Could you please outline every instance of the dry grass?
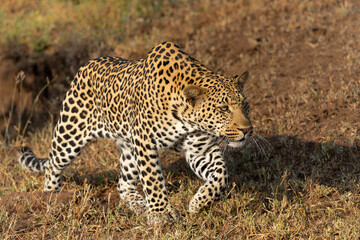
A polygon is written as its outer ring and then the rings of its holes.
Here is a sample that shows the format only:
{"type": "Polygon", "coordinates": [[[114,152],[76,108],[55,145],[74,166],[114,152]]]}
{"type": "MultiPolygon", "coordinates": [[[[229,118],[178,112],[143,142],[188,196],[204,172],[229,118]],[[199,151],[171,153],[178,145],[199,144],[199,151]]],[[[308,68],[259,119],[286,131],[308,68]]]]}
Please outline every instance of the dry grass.
{"type": "MultiPolygon", "coordinates": [[[[226,152],[231,180],[227,197],[195,216],[186,212],[187,204],[202,182],[196,178],[186,166],[183,155],[164,150],[161,156],[171,203],[182,216],[180,221],[158,230],[146,225],[146,216],[136,216],[126,208],[116,192],[119,152],[109,140],[98,140],[90,144],[65,172],[64,191],[58,194],[42,194],[43,176],[24,172],[16,161],[16,150],[24,144],[29,145],[40,156],[46,156],[50,145],[52,121],[25,137],[15,137],[9,145],[0,139],[0,239],[148,239],[152,238],[171,239],[358,239],[360,235],[360,110],[359,31],[360,7],[357,1],[290,1],[276,0],[271,2],[265,1],[209,1],[193,2],[151,1],[152,7],[137,10],[136,6],[144,6],[142,0],[133,5],[126,5],[124,14],[105,3],[91,2],[78,4],[61,1],[51,1],[61,8],[60,12],[69,12],[69,17],[42,13],[44,24],[59,21],[58,27],[67,35],[65,21],[76,31],[87,25],[84,42],[91,42],[103,35],[103,52],[128,58],[142,57],[156,43],[166,40],[176,41],[189,53],[211,68],[230,76],[248,69],[252,75],[245,91],[251,103],[251,116],[261,137],[256,138],[259,144],[251,142],[242,152],[226,152]],[[126,22],[122,37],[118,39],[113,31],[123,19],[127,15],[132,22],[126,22]],[[82,11],[93,13],[94,17],[80,15],[82,11]]],[[[60,41],[62,34],[55,29],[50,31],[49,48],[42,49],[45,55],[72,42],[60,41]]],[[[34,5],[11,12],[5,12],[9,22],[20,24],[19,16],[39,7],[34,5]]],[[[89,46],[87,55],[96,57],[99,53],[89,46]]],[[[35,49],[31,45],[35,35],[31,35],[29,49],[35,49]]]]}
{"type": "MultiPolygon", "coordinates": [[[[40,175],[25,173],[16,162],[16,149],[23,144],[20,140],[13,142],[13,146],[6,153],[3,147],[1,154],[2,161],[0,179],[4,180],[1,186],[0,230],[3,239],[12,238],[52,238],[117,239],[121,237],[127,239],[147,239],[155,236],[168,239],[237,239],[241,238],[260,239],[329,238],[354,239],[360,235],[360,211],[359,174],[360,164],[357,160],[360,152],[356,149],[327,143],[323,144],[303,141],[294,137],[280,136],[266,137],[272,148],[265,147],[263,156],[252,143],[242,153],[230,151],[227,156],[231,177],[231,183],[228,189],[227,197],[195,216],[187,213],[187,205],[192,196],[202,183],[184,166],[185,162],[181,155],[166,151],[161,156],[165,171],[170,201],[182,216],[181,220],[158,231],[147,225],[145,216],[137,216],[127,209],[116,191],[118,164],[117,160],[118,154],[111,141],[99,140],[89,145],[80,156],[65,173],[64,190],[59,194],[42,194],[43,179],[40,175]]],[[[33,134],[27,141],[43,157],[48,150],[41,147],[50,143],[51,126],[33,134]]]]}

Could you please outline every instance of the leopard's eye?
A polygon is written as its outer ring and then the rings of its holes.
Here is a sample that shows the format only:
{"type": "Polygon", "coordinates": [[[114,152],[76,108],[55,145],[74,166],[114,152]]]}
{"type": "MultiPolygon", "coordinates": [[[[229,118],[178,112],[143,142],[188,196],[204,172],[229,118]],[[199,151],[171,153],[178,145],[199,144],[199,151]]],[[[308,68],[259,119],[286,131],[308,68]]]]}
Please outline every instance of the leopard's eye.
{"type": "Polygon", "coordinates": [[[229,112],[230,111],[228,106],[226,105],[218,107],[222,112],[229,112]]]}

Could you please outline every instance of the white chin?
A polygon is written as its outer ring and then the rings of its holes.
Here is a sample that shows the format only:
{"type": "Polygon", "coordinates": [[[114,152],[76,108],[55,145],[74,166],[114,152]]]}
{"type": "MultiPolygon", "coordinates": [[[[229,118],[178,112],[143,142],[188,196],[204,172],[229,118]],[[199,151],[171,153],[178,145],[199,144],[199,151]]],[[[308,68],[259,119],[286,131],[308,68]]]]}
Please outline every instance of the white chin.
{"type": "Polygon", "coordinates": [[[228,147],[229,146],[233,148],[243,148],[245,146],[245,142],[247,141],[244,140],[242,141],[231,141],[228,143],[228,147]]]}

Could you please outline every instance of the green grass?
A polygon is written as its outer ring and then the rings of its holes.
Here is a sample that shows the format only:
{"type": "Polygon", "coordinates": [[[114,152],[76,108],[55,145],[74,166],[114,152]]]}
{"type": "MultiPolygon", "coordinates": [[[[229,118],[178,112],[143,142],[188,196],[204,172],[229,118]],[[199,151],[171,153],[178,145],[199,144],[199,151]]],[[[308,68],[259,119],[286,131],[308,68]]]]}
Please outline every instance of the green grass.
{"type": "Polygon", "coordinates": [[[153,19],[161,16],[165,6],[172,5],[166,1],[146,1],[142,0],[130,1],[121,0],[99,1],[92,0],[86,1],[73,1],[51,0],[49,1],[37,1],[33,2],[23,1],[10,1],[0,5],[0,33],[2,36],[0,43],[5,49],[18,47],[24,45],[28,47],[28,52],[33,55],[42,54],[53,51],[56,48],[69,45],[77,42],[90,45],[92,49],[99,48],[102,44],[106,44],[106,48],[111,48],[130,34],[135,34],[139,27],[145,26],[153,19]]]}

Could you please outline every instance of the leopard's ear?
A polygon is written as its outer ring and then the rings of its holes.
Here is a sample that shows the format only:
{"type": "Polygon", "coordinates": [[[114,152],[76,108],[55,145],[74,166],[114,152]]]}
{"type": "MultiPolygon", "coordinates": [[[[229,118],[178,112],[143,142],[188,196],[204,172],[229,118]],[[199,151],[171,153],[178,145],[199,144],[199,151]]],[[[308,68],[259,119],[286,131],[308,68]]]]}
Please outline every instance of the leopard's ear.
{"type": "Polygon", "coordinates": [[[244,86],[247,80],[249,75],[248,71],[245,71],[244,73],[239,76],[240,75],[236,75],[234,78],[235,82],[240,89],[243,90],[244,88],[244,86]]]}
{"type": "Polygon", "coordinates": [[[189,85],[185,87],[183,91],[187,102],[188,102],[194,107],[198,104],[204,99],[206,90],[204,88],[197,86],[193,85],[189,85]]]}

